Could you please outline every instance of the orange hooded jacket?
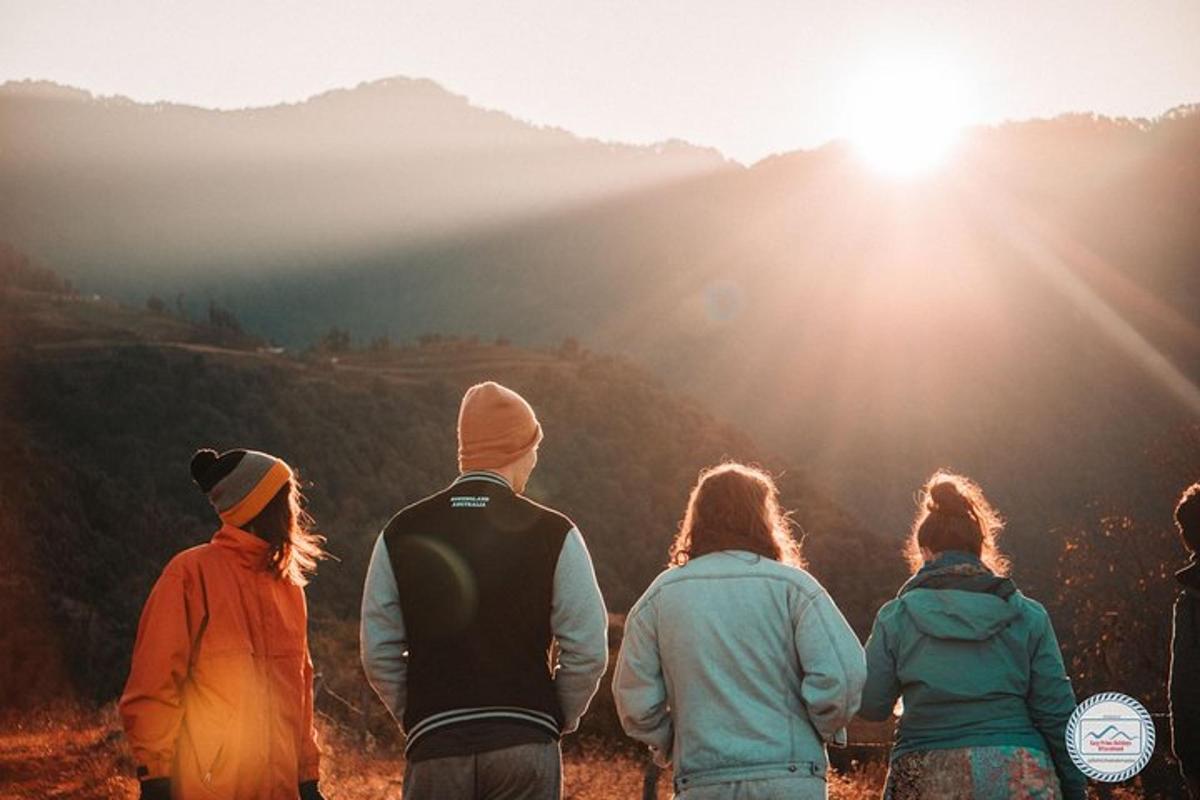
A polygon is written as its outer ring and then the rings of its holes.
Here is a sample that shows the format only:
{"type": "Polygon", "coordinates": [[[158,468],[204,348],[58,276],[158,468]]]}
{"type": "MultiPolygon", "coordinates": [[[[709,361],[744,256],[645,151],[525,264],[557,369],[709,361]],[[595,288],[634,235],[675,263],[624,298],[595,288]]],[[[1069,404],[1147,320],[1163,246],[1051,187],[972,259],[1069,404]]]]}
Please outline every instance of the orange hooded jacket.
{"type": "Polygon", "coordinates": [[[208,543],[180,553],[166,567],[147,600],[141,619],[129,677],[120,702],[120,714],[143,778],[171,777],[173,799],[216,798],[227,800],[296,800],[300,783],[318,779],[319,753],[313,726],[312,664],[308,653],[306,604],[303,589],[263,568],[268,544],[253,534],[225,524],[208,543]]]}

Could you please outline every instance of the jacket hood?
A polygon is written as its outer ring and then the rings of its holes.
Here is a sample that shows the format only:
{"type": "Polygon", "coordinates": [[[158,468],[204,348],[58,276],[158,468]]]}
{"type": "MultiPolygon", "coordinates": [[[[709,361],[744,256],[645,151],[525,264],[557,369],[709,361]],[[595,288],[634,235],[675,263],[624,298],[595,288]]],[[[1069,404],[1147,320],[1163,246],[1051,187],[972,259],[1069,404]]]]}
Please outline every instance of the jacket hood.
{"type": "Polygon", "coordinates": [[[982,641],[992,638],[1020,616],[1015,593],[1006,600],[994,594],[952,589],[915,589],[902,597],[899,601],[903,610],[910,616],[914,625],[921,633],[938,639],[982,641]]]}
{"type": "Polygon", "coordinates": [[[1200,597],[1200,561],[1194,555],[1186,566],[1175,573],[1175,577],[1184,588],[1189,592],[1200,597]]]}
{"type": "Polygon", "coordinates": [[[902,610],[910,616],[915,627],[925,635],[941,639],[973,641],[983,641],[996,635],[1020,616],[1019,593],[1011,580],[994,574],[970,554],[947,553],[925,566],[902,587],[898,601],[902,610]]]}

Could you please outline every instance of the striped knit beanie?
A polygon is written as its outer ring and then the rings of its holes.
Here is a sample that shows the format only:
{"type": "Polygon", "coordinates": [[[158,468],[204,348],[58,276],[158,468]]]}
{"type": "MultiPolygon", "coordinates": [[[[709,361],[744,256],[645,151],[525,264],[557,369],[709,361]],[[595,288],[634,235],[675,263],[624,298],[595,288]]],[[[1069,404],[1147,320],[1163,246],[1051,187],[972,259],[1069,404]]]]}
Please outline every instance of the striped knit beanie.
{"type": "Polygon", "coordinates": [[[458,420],[459,466],[461,471],[499,468],[513,462],[538,445],[542,438],[542,429],[533,410],[526,400],[517,393],[497,383],[489,381],[472,386],[463,397],[458,420]]]}
{"type": "Polygon", "coordinates": [[[268,454],[256,451],[239,449],[227,451],[219,455],[213,449],[201,449],[193,455],[190,466],[193,479],[207,496],[223,522],[236,527],[241,527],[256,517],[275,496],[293,477],[293,471],[284,461],[268,454]]]}

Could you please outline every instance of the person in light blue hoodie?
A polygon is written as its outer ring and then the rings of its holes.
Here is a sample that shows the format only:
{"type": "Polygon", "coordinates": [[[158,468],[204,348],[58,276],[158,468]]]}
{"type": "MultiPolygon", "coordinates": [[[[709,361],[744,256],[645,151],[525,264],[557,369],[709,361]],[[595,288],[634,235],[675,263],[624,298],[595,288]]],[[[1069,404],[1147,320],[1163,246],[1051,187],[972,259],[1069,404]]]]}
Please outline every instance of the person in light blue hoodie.
{"type": "Polygon", "coordinates": [[[940,470],[924,485],[909,544],[909,560],[916,573],[878,613],[867,645],[868,674],[860,714],[870,721],[890,718],[899,697],[903,703],[884,796],[887,800],[1017,800],[1084,800],[1087,781],[1068,755],[1064,729],[1077,704],[1048,614],[1040,604],[1021,593],[1007,576],[1008,562],[994,544],[1002,522],[976,483],[962,476],[940,470]]]}
{"type": "Polygon", "coordinates": [[[823,587],[806,570],[769,474],[734,462],[704,470],[692,492],[681,527],[671,549],[672,566],[657,577],[629,613],[613,679],[613,695],[621,724],[628,735],[648,745],[660,767],[673,762],[675,796],[686,800],[806,798],[826,798],[827,743],[846,744],[846,726],[858,708],[866,668],[862,645],[823,587]]]}

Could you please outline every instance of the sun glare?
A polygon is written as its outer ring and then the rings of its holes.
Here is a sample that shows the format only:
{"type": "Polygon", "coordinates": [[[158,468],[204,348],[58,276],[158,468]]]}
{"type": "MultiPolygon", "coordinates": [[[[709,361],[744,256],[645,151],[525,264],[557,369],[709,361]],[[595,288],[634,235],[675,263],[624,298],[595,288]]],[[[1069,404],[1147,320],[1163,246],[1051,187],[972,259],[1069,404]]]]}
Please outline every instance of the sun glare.
{"type": "Polygon", "coordinates": [[[859,157],[874,169],[894,177],[910,177],[927,172],[943,163],[952,152],[962,128],[971,120],[972,104],[965,77],[955,65],[927,57],[900,56],[880,60],[861,72],[846,92],[845,129],[859,157]]]}

